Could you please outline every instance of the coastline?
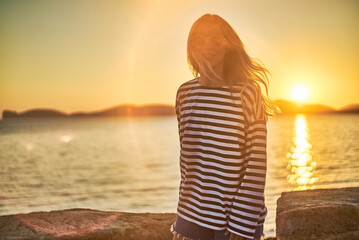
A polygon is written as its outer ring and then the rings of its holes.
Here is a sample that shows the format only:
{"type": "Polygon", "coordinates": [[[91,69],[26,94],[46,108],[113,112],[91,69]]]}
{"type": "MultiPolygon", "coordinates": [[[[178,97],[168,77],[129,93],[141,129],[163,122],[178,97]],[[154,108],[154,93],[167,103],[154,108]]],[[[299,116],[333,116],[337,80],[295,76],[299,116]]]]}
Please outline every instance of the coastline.
{"type": "MultiPolygon", "coordinates": [[[[176,213],[139,213],[108,211],[103,211],[85,208],[74,208],[61,210],[32,212],[0,216],[0,239],[8,240],[33,239],[59,239],[63,240],[86,239],[115,239],[132,240],[136,239],[151,240],[169,240],[173,238],[169,228],[176,219],[176,213]]],[[[332,240],[359,239],[359,187],[349,187],[345,188],[319,189],[310,190],[283,192],[277,201],[276,224],[276,236],[264,236],[264,240],[295,240],[299,239],[332,240]]]]}
{"type": "MultiPolygon", "coordinates": [[[[104,211],[82,208],[69,209],[50,211],[43,211],[20,214],[16,214],[0,216],[0,239],[9,240],[32,239],[77,240],[92,239],[90,240],[110,239],[133,240],[137,239],[148,240],[171,240],[173,236],[170,230],[170,226],[176,221],[176,213],[137,213],[108,211],[104,211]]],[[[277,238],[273,237],[265,237],[266,240],[274,240],[277,238]]]]}

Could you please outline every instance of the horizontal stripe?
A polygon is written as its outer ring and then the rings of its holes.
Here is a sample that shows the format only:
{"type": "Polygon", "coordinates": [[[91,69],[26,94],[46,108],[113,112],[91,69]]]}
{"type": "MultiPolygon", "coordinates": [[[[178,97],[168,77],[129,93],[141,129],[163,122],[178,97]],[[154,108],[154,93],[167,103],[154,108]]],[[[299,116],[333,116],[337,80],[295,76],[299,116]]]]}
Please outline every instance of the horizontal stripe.
{"type": "MultiPolygon", "coordinates": [[[[237,145],[238,143],[237,139],[234,137],[229,138],[231,139],[224,139],[219,136],[210,133],[206,134],[203,134],[199,135],[198,132],[200,131],[185,131],[187,132],[183,134],[183,137],[186,137],[187,139],[198,138],[204,140],[211,140],[216,142],[217,143],[227,145],[237,145]]],[[[240,136],[240,140],[241,139],[245,137],[240,136]]]]}
{"type": "Polygon", "coordinates": [[[179,205],[177,209],[178,215],[182,216],[181,217],[185,216],[193,222],[197,223],[199,225],[213,229],[223,229],[225,225],[226,221],[224,218],[220,218],[217,216],[210,216],[203,214],[200,213],[194,209],[189,207],[185,205],[179,205]]]}
{"type": "Polygon", "coordinates": [[[186,169],[192,167],[190,166],[205,167],[206,169],[210,169],[215,170],[221,173],[226,175],[231,174],[238,174],[239,170],[240,172],[243,164],[233,163],[230,167],[231,164],[227,164],[228,166],[223,166],[218,160],[213,160],[215,161],[210,162],[204,158],[199,157],[197,161],[196,158],[192,158],[196,160],[192,162],[191,163],[191,159],[187,157],[183,156],[181,158],[181,166],[183,163],[183,165],[186,169]]]}

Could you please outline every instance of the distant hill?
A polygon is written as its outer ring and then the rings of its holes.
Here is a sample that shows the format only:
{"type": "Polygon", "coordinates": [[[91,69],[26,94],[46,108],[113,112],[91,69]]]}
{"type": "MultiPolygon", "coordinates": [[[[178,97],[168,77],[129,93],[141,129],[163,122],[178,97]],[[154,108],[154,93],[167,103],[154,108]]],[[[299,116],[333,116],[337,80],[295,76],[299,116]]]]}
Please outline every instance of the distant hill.
{"type": "Polygon", "coordinates": [[[132,116],[156,116],[175,115],[175,110],[172,105],[156,104],[145,105],[139,106],[131,104],[124,104],[97,111],[89,112],[74,112],[70,114],[65,113],[54,109],[32,109],[24,111],[19,113],[15,111],[9,110],[4,110],[2,114],[2,119],[9,118],[22,118],[33,117],[40,118],[57,117],[55,118],[64,117],[94,117],[132,116]]]}
{"type": "Polygon", "coordinates": [[[353,104],[349,105],[337,110],[328,106],[327,106],[320,104],[305,104],[292,102],[284,100],[278,100],[274,102],[279,106],[279,107],[282,111],[283,114],[289,114],[306,113],[323,114],[321,113],[331,114],[352,113],[359,113],[359,104],[353,104]]]}
{"type": "Polygon", "coordinates": [[[359,104],[351,104],[349,105],[348,105],[344,107],[337,111],[337,112],[344,113],[358,113],[359,111],[359,104]]]}
{"type": "MultiPolygon", "coordinates": [[[[39,108],[27,110],[19,113],[11,110],[4,110],[2,114],[2,118],[24,118],[31,117],[42,118],[57,117],[55,118],[64,117],[98,117],[143,116],[160,116],[175,115],[175,110],[173,105],[159,104],[152,104],[137,106],[139,105],[127,104],[123,104],[107,108],[102,110],[90,112],[74,112],[69,114],[53,109],[39,109],[39,108]]],[[[338,110],[332,108],[324,105],[316,104],[303,104],[282,100],[277,100],[276,103],[282,111],[282,114],[312,113],[317,114],[334,114],[355,113],[359,113],[359,104],[351,104],[338,110]]]]}

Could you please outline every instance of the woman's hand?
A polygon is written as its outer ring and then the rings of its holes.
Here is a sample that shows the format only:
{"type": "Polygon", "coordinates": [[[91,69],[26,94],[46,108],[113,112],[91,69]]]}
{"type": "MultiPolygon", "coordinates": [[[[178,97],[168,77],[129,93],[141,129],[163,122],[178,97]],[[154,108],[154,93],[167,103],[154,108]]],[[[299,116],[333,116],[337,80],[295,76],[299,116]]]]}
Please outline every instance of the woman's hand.
{"type": "Polygon", "coordinates": [[[225,235],[231,234],[230,235],[230,239],[228,240],[247,240],[247,238],[237,235],[232,233],[227,230],[225,233],[225,235]]]}

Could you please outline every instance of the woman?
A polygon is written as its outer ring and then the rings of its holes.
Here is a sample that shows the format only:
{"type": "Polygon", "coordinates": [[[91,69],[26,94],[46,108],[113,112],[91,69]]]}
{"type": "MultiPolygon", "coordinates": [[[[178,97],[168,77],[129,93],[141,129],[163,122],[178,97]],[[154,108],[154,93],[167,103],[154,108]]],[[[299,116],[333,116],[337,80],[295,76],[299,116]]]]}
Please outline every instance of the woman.
{"type": "Polygon", "coordinates": [[[259,239],[264,236],[263,225],[267,212],[264,196],[267,164],[266,145],[267,130],[266,125],[268,116],[275,112],[280,112],[277,106],[268,98],[262,95],[258,82],[262,82],[265,86],[268,95],[266,82],[268,70],[261,66],[248,56],[241,41],[235,31],[223,18],[213,14],[205,14],[194,23],[190,31],[187,44],[187,56],[189,65],[193,74],[196,78],[183,83],[178,89],[176,97],[176,110],[181,150],[180,163],[181,178],[176,222],[172,224],[170,230],[173,234],[173,239],[232,240],[259,239]]]}

